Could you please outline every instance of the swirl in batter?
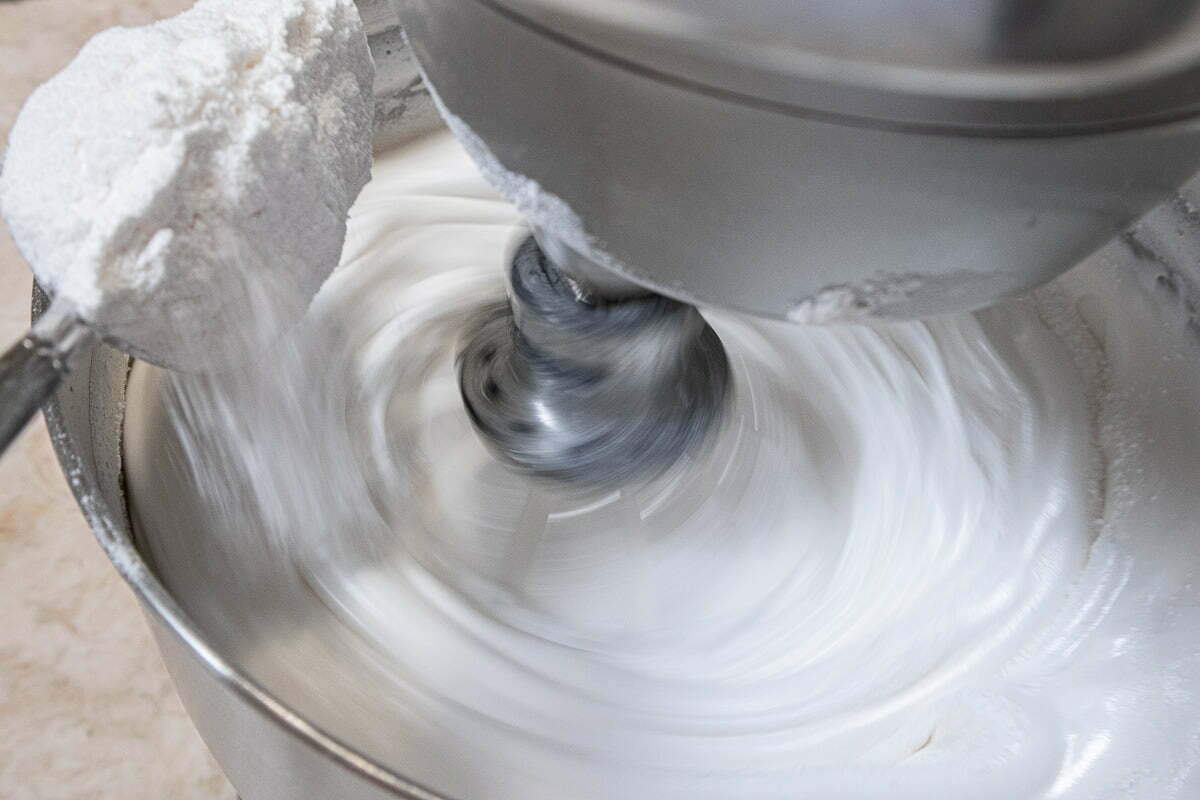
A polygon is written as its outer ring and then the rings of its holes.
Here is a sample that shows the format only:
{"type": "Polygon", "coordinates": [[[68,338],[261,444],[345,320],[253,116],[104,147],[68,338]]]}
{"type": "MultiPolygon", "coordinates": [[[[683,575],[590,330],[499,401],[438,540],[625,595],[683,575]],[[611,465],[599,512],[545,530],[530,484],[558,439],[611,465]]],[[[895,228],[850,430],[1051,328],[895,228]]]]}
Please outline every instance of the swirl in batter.
{"type": "MultiPolygon", "coordinates": [[[[190,563],[219,557],[235,583],[273,582],[282,597],[318,597],[327,619],[288,636],[266,634],[265,611],[238,609],[238,624],[265,631],[242,665],[311,717],[389,767],[451,797],[528,798],[1067,798],[1193,796],[1200,735],[1200,612],[1191,576],[1200,559],[1187,471],[1197,426],[1180,411],[1197,393],[1179,365],[1188,344],[1166,335],[1147,304],[1108,314],[1103,270],[987,311],[917,323],[809,328],[706,312],[725,345],[734,374],[732,407],[712,447],[648,483],[593,492],[516,475],[495,460],[475,435],[461,406],[453,361],[467,319],[502,296],[505,263],[524,231],[514,211],[494,196],[453,139],[440,133],[381,159],[353,214],[343,264],[320,293],[307,325],[269,360],[226,380],[175,378],[176,420],[193,479],[219,514],[190,563]],[[299,566],[291,584],[281,564],[299,566]]],[[[147,468],[133,455],[129,475],[135,507],[147,468]]],[[[162,549],[156,555],[169,586],[182,557],[162,549]]],[[[231,611],[199,609],[218,628],[231,611]]],[[[142,528],[153,530],[153,512],[140,511],[142,528]]]]}

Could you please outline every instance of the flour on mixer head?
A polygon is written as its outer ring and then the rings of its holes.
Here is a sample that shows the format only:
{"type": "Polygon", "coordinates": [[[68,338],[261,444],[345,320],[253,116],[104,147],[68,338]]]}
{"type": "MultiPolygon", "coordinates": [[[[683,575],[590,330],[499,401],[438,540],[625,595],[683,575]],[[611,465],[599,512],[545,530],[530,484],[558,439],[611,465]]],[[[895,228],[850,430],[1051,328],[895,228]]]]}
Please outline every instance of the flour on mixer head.
{"type": "Polygon", "coordinates": [[[485,179],[501,196],[518,210],[529,224],[552,236],[596,264],[619,275],[632,276],[637,272],[609,253],[599,241],[588,231],[584,222],[565,200],[546,189],[533,179],[510,170],[499,160],[488,145],[467,123],[446,106],[433,84],[427,80],[425,84],[442,118],[485,179]]]}

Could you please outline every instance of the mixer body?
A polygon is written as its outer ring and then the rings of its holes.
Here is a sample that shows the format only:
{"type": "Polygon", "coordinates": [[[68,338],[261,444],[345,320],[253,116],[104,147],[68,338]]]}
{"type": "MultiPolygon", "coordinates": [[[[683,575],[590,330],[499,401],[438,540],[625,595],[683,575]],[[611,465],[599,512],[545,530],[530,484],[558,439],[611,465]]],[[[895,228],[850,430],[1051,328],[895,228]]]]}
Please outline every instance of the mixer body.
{"type": "MultiPolygon", "coordinates": [[[[981,39],[962,63],[943,65],[911,46],[924,63],[886,62],[882,45],[847,65],[842,80],[830,60],[788,83],[766,55],[752,68],[730,56],[724,71],[698,57],[705,29],[680,27],[674,40],[594,21],[562,23],[573,1],[399,0],[405,32],[454,129],[492,180],[533,222],[544,249],[568,270],[617,274],[677,299],[799,321],[822,321],[865,316],[910,317],[974,308],[1043,283],[1081,260],[1197,171],[1200,161],[1200,124],[1193,117],[1200,86],[1192,71],[1200,60],[1190,3],[1108,4],[1142,21],[1158,16],[1175,37],[1148,30],[1124,40],[1102,31],[1085,40],[1057,21],[1062,36],[1032,46],[1028,30],[1013,25],[1009,53],[1003,32],[981,39]],[[1077,59],[1066,64],[1040,64],[1048,51],[1077,59]]],[[[761,16],[813,5],[762,1],[750,4],[761,16]]],[[[632,4],[672,11],[721,5],[661,1],[632,4]]],[[[1104,16],[1086,4],[1074,10],[1104,16]]]]}

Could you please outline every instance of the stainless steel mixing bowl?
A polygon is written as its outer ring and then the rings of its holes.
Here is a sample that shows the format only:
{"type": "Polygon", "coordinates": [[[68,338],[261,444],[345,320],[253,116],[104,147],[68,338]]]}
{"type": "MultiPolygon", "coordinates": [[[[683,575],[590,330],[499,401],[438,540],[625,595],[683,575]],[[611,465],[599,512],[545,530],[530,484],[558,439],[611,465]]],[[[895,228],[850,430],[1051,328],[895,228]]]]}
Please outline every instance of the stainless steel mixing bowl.
{"type": "MultiPolygon", "coordinates": [[[[187,547],[206,532],[195,524],[141,526],[135,536],[126,500],[122,450],[126,419],[138,423],[130,427],[146,431],[144,415],[153,411],[127,397],[130,358],[99,343],[82,353],[78,366],[46,410],[46,417],[63,470],[102,547],[140,600],[176,686],[199,731],[245,800],[376,800],[399,797],[426,799],[439,796],[405,777],[430,770],[382,756],[405,732],[373,729],[366,721],[354,729],[353,702],[332,710],[292,702],[303,687],[282,685],[262,664],[246,657],[250,644],[270,645],[270,636],[251,628],[214,630],[206,621],[238,601],[220,582],[219,565],[176,570],[168,574],[156,568],[152,554],[164,547],[187,547]]],[[[1200,182],[1193,182],[1093,258],[1112,262],[1128,279],[1120,291],[1149,292],[1178,324],[1196,327],[1200,292],[1200,182]]],[[[415,68],[383,3],[363,4],[372,32],[371,45],[381,66],[378,142],[384,146],[429,129],[435,120],[416,80],[415,68]]],[[[200,497],[162,499],[196,506],[200,497]]],[[[45,299],[35,291],[35,315],[45,308],[45,299]]],[[[280,637],[302,635],[301,627],[277,632],[280,637]]],[[[186,495],[188,487],[176,483],[172,490],[186,495]]],[[[473,795],[487,797],[486,786],[473,795]]],[[[1096,268],[1091,260],[1080,269],[1096,268]]]]}

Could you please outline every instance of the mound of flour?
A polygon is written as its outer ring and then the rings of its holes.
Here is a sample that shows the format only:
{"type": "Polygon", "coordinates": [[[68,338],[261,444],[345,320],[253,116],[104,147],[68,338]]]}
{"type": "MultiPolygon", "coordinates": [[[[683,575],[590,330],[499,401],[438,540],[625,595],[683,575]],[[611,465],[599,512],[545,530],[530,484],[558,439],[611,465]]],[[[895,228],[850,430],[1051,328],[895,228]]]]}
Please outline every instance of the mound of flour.
{"type": "Polygon", "coordinates": [[[191,10],[144,28],[114,28],[95,36],[63,71],[33,93],[14,125],[0,178],[0,206],[17,244],[43,286],[101,333],[121,340],[132,351],[158,363],[189,370],[219,364],[252,344],[246,319],[269,312],[281,326],[298,316],[339,260],[347,211],[370,176],[373,64],[353,0],[201,0],[191,10]]]}

